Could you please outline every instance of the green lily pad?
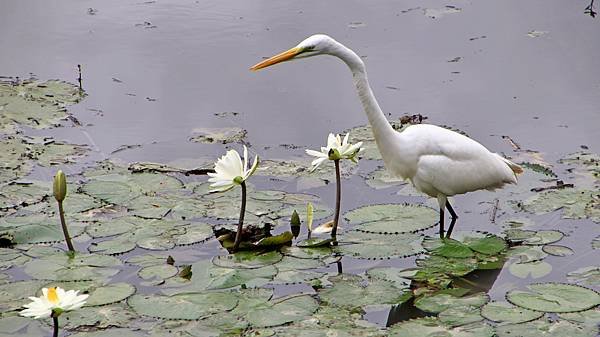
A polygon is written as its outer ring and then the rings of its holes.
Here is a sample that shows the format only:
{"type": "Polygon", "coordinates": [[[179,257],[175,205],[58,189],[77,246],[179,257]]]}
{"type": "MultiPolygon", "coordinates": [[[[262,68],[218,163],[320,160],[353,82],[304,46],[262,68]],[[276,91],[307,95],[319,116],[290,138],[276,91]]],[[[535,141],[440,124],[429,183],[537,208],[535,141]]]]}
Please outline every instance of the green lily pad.
{"type": "Polygon", "coordinates": [[[23,317],[17,316],[8,316],[0,318],[0,336],[6,337],[11,336],[21,336],[26,337],[45,336],[51,334],[51,328],[42,325],[41,321],[23,317]]]}
{"type": "Polygon", "coordinates": [[[405,184],[407,183],[404,180],[400,178],[392,176],[385,168],[380,166],[374,171],[370,173],[365,177],[365,181],[367,185],[377,190],[405,184]]]}
{"type": "Polygon", "coordinates": [[[323,272],[317,272],[306,270],[286,270],[284,271],[279,271],[272,281],[269,283],[274,284],[283,284],[283,285],[304,283],[324,277],[327,274],[323,272]]]}
{"type": "Polygon", "coordinates": [[[332,305],[350,309],[359,308],[370,305],[375,305],[390,304],[394,305],[403,303],[412,297],[412,292],[407,289],[402,289],[398,288],[391,282],[375,278],[369,279],[365,286],[366,280],[356,275],[342,274],[336,276],[330,277],[329,281],[333,283],[332,287],[319,289],[318,293],[321,300],[332,305]]]}
{"type": "Polygon", "coordinates": [[[277,251],[271,251],[264,253],[249,251],[241,251],[234,254],[214,257],[212,261],[216,266],[230,268],[258,268],[274,264],[282,260],[283,255],[277,251]]]}
{"type": "Polygon", "coordinates": [[[104,255],[90,254],[76,254],[75,258],[71,258],[65,253],[61,253],[43,257],[30,261],[24,265],[24,272],[35,279],[63,281],[92,280],[100,280],[108,278],[118,273],[122,262],[116,258],[104,255]]]}
{"type": "Polygon", "coordinates": [[[237,295],[232,292],[210,292],[208,293],[193,293],[177,294],[172,296],[150,295],[142,295],[138,294],[134,295],[128,299],[128,303],[134,311],[141,315],[166,319],[189,320],[198,319],[205,316],[225,311],[232,310],[238,303],[237,295]]]}
{"type": "Polygon", "coordinates": [[[415,306],[421,310],[432,313],[439,313],[452,307],[463,306],[467,306],[480,307],[489,301],[489,296],[484,293],[479,293],[464,297],[456,297],[448,294],[440,293],[420,298],[415,301],[415,306]]]}
{"type": "Polygon", "coordinates": [[[451,327],[455,327],[477,322],[484,320],[480,313],[480,308],[475,306],[454,306],[456,307],[451,307],[439,313],[438,318],[441,322],[451,327]]]}
{"type": "Polygon", "coordinates": [[[481,308],[481,315],[488,320],[500,323],[521,323],[531,321],[542,317],[545,313],[530,310],[511,305],[510,303],[504,302],[497,302],[489,302],[481,308]]]}
{"type": "Polygon", "coordinates": [[[435,318],[429,317],[414,319],[396,324],[390,327],[389,332],[389,337],[393,337],[436,336],[469,337],[491,337],[495,336],[493,328],[486,324],[477,323],[465,325],[453,328],[447,326],[435,318]]]}
{"type": "Polygon", "coordinates": [[[134,286],[127,283],[116,283],[98,287],[90,291],[90,296],[87,300],[85,306],[99,306],[119,302],[127,298],[135,293],[136,289],[134,286]]]}
{"type": "Polygon", "coordinates": [[[531,337],[536,337],[540,336],[549,337],[593,337],[597,336],[598,331],[597,327],[584,326],[566,321],[559,321],[551,322],[546,319],[541,319],[532,322],[499,326],[495,329],[498,337],[512,337],[516,336],[531,337]]]}
{"type": "Polygon", "coordinates": [[[123,337],[142,337],[146,335],[137,331],[131,330],[128,328],[111,328],[105,330],[90,332],[79,332],[68,336],[73,337],[112,337],[116,336],[123,337]]]}
{"type": "Polygon", "coordinates": [[[371,278],[373,278],[388,281],[393,283],[397,288],[402,289],[408,288],[410,286],[411,280],[406,278],[401,275],[404,269],[391,267],[373,267],[375,268],[367,269],[366,274],[371,278]]]}
{"type": "Polygon", "coordinates": [[[595,309],[590,309],[585,311],[569,313],[562,313],[557,315],[562,319],[567,320],[571,322],[580,324],[586,326],[596,327],[600,321],[600,307],[596,307],[595,309]]]}
{"type": "Polygon", "coordinates": [[[581,284],[594,287],[600,287],[600,266],[589,266],[587,267],[580,268],[567,274],[567,278],[569,282],[581,284]]]}
{"type": "Polygon", "coordinates": [[[570,248],[565,246],[557,245],[545,245],[542,247],[542,251],[550,255],[563,257],[565,256],[569,256],[574,254],[574,251],[570,248]]]}
{"type": "Polygon", "coordinates": [[[350,231],[345,233],[338,239],[340,244],[334,249],[341,254],[357,258],[370,259],[378,259],[394,257],[405,257],[415,255],[423,251],[421,244],[423,238],[420,234],[408,233],[397,235],[386,235],[369,233],[357,231],[350,231]]]}
{"type": "Polygon", "coordinates": [[[238,127],[227,127],[225,128],[198,128],[193,130],[193,135],[189,140],[193,142],[212,144],[216,143],[225,144],[232,143],[236,143],[240,142],[246,137],[247,131],[238,127]]]}
{"type": "Polygon", "coordinates": [[[0,312],[6,312],[16,310],[21,308],[23,304],[29,303],[28,297],[36,295],[36,290],[43,286],[47,282],[38,280],[29,280],[27,281],[21,281],[3,284],[0,285],[0,312]]]}
{"type": "Polygon", "coordinates": [[[42,201],[46,197],[51,196],[50,186],[37,182],[30,183],[13,183],[6,185],[0,187],[0,208],[5,209],[16,208],[20,206],[35,204],[42,201]]]}
{"type": "Polygon", "coordinates": [[[556,242],[561,240],[565,236],[562,232],[555,230],[540,230],[535,233],[535,235],[523,241],[524,244],[531,245],[544,245],[556,242]]]}
{"type": "Polygon", "coordinates": [[[562,312],[574,312],[588,309],[600,304],[600,294],[592,290],[583,287],[570,284],[554,283],[538,283],[527,285],[528,291],[515,290],[509,291],[506,295],[506,299],[511,303],[520,307],[536,311],[561,313],[562,312]]]}
{"type": "Polygon", "coordinates": [[[474,256],[474,252],[466,245],[457,240],[446,238],[442,239],[438,238],[428,237],[423,241],[423,247],[431,252],[433,255],[451,258],[466,258],[474,256]]]}
{"type": "Polygon", "coordinates": [[[542,260],[549,255],[543,251],[542,246],[514,246],[516,247],[511,247],[507,253],[508,256],[513,258],[519,262],[517,263],[527,263],[542,260]]]}
{"type": "Polygon", "coordinates": [[[63,313],[59,321],[59,325],[62,329],[70,331],[83,327],[91,327],[99,329],[106,329],[112,327],[125,328],[131,326],[133,321],[138,317],[137,314],[132,311],[124,304],[117,304],[113,305],[92,307],[85,307],[72,311],[63,313]]]}
{"type": "Polygon", "coordinates": [[[595,191],[580,189],[564,188],[545,191],[535,195],[523,202],[523,208],[528,211],[538,214],[550,212],[559,209],[563,209],[562,218],[577,219],[586,218],[585,209],[586,205],[592,200],[595,191]]]}
{"type": "Polygon", "coordinates": [[[292,322],[303,320],[309,318],[311,314],[317,310],[318,304],[315,299],[308,295],[295,295],[260,303],[256,303],[244,309],[250,309],[245,312],[245,317],[252,326],[259,327],[268,327],[281,325],[292,322]]]}
{"type": "Polygon", "coordinates": [[[162,264],[160,265],[156,265],[148,266],[143,268],[138,272],[138,276],[144,280],[161,279],[166,279],[177,275],[179,271],[177,267],[167,264],[162,264]]]}
{"type": "Polygon", "coordinates": [[[380,204],[360,207],[346,213],[343,217],[352,225],[357,225],[355,229],[366,232],[385,234],[396,234],[420,231],[431,227],[435,225],[437,220],[437,212],[429,207],[407,204],[380,204]]]}
{"type": "Polygon", "coordinates": [[[552,270],[552,265],[544,261],[531,261],[533,262],[517,263],[512,263],[508,269],[512,275],[524,279],[529,277],[535,279],[543,277],[549,274],[552,270]]]}
{"type": "Polygon", "coordinates": [[[39,129],[51,127],[67,117],[66,106],[79,102],[84,97],[84,93],[76,86],[68,83],[56,80],[51,80],[43,82],[32,79],[27,79],[16,84],[5,81],[0,82],[0,99],[3,102],[0,117],[0,125],[4,126],[13,124],[39,129]]]}
{"type": "Polygon", "coordinates": [[[304,248],[297,246],[286,246],[281,248],[281,253],[286,256],[290,256],[303,259],[322,259],[331,256],[332,252],[331,248],[327,247],[304,248]]]}

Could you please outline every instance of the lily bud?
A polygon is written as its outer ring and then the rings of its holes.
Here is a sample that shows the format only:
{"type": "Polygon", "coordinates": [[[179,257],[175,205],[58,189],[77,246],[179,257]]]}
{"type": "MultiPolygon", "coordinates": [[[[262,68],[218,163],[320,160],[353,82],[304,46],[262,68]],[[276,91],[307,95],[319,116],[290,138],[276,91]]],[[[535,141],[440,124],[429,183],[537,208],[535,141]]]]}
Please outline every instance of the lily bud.
{"type": "Polygon", "coordinates": [[[331,160],[340,160],[341,158],[340,152],[336,149],[333,149],[333,148],[329,150],[328,155],[328,159],[331,160]]]}
{"type": "Polygon", "coordinates": [[[60,169],[56,174],[54,178],[53,185],[53,193],[55,198],[58,202],[62,202],[65,198],[67,193],[67,186],[65,174],[60,169]]]}

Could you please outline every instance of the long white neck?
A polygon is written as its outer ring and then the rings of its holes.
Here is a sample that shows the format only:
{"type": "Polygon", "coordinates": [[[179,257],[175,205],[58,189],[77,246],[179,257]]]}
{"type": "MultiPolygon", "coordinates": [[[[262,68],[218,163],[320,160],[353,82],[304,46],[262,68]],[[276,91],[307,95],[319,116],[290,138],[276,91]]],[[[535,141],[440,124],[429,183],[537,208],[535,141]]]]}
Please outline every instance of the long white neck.
{"type": "Polygon", "coordinates": [[[397,133],[392,127],[386,118],[377,101],[372,91],[368,81],[366,70],[364,63],[360,57],[350,49],[339,43],[334,53],[331,54],[340,58],[347,64],[351,71],[358,95],[371,126],[379,150],[384,160],[390,157],[386,155],[388,151],[393,151],[394,140],[397,133]]]}

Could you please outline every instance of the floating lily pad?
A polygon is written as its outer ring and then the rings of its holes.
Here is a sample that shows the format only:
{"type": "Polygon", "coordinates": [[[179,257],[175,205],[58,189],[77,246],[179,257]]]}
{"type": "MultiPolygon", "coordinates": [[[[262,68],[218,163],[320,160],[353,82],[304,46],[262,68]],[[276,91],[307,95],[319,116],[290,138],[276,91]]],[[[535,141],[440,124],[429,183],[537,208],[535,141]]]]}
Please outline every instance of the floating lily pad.
{"type": "Polygon", "coordinates": [[[484,320],[480,313],[480,308],[475,306],[455,306],[447,309],[439,313],[438,319],[445,324],[451,327],[455,327],[477,322],[484,320]]]}
{"type": "Polygon", "coordinates": [[[356,229],[364,232],[386,234],[394,234],[414,232],[426,229],[436,225],[437,212],[429,207],[407,204],[380,204],[360,207],[346,213],[343,217],[352,225],[357,225],[356,229]]]}
{"type": "Polygon", "coordinates": [[[540,336],[549,337],[593,337],[597,336],[598,331],[597,327],[584,326],[566,321],[557,321],[551,322],[546,319],[541,319],[532,322],[499,326],[495,329],[498,337],[512,337],[516,336],[531,337],[536,337],[540,336]]]}
{"type": "Polygon", "coordinates": [[[260,303],[253,303],[245,307],[241,312],[252,326],[259,327],[268,327],[281,325],[292,322],[307,319],[313,312],[317,310],[318,304],[310,295],[295,295],[260,303]]]}
{"type": "Polygon", "coordinates": [[[84,96],[83,92],[77,87],[68,83],[56,80],[51,80],[43,82],[32,79],[28,79],[15,84],[10,82],[4,81],[0,82],[0,98],[3,102],[0,115],[0,125],[5,126],[13,124],[39,129],[47,128],[56,124],[67,116],[66,106],[79,102],[84,96]]]}
{"type": "Polygon", "coordinates": [[[6,312],[16,310],[21,308],[23,304],[29,303],[28,297],[36,295],[36,290],[43,286],[48,281],[32,280],[27,281],[21,281],[3,284],[0,285],[0,312],[6,312]]]}
{"type": "Polygon", "coordinates": [[[428,250],[434,255],[451,258],[466,258],[474,256],[474,252],[466,245],[457,240],[446,238],[442,239],[430,237],[427,237],[423,242],[423,247],[428,250]]]}
{"type": "Polygon", "coordinates": [[[317,272],[306,270],[288,270],[284,271],[279,271],[272,281],[269,283],[274,284],[293,284],[304,283],[324,277],[327,274],[323,272],[317,272]]]}
{"type": "Polygon", "coordinates": [[[369,233],[357,231],[348,231],[338,238],[340,244],[334,249],[342,254],[357,258],[372,259],[378,259],[394,257],[405,257],[415,255],[423,251],[421,244],[423,238],[420,234],[408,233],[397,235],[386,235],[369,233]]]}
{"type": "Polygon", "coordinates": [[[384,280],[373,278],[368,281],[357,275],[343,274],[331,277],[328,280],[333,283],[332,287],[319,289],[318,293],[321,300],[331,305],[337,306],[350,309],[359,308],[370,305],[394,304],[400,304],[406,301],[412,297],[412,292],[406,288],[402,289],[395,286],[394,283],[384,280]]]}
{"type": "Polygon", "coordinates": [[[207,144],[219,143],[224,144],[241,142],[245,138],[247,134],[247,130],[237,127],[227,127],[225,128],[198,128],[193,130],[193,135],[190,141],[200,143],[209,143],[207,144]]]}
{"type": "Polygon", "coordinates": [[[543,259],[549,255],[544,252],[541,246],[516,246],[510,248],[507,255],[515,259],[520,263],[526,263],[530,262],[539,261],[543,259]]]}
{"type": "Polygon", "coordinates": [[[563,209],[562,218],[577,219],[586,218],[585,209],[587,204],[592,201],[594,191],[590,190],[567,188],[544,191],[523,202],[523,208],[528,211],[538,214],[550,212],[559,209],[563,209]]]}
{"type": "Polygon", "coordinates": [[[588,267],[584,267],[568,273],[567,276],[568,281],[571,282],[585,285],[595,287],[600,287],[600,266],[590,266],[588,267]]]}
{"type": "Polygon", "coordinates": [[[539,283],[526,286],[530,291],[512,290],[506,294],[506,299],[511,303],[527,309],[546,312],[574,312],[588,309],[600,304],[600,294],[592,290],[579,286],[569,284],[555,283],[539,283]]]}
{"type": "Polygon", "coordinates": [[[585,311],[569,313],[560,313],[558,316],[562,319],[564,319],[574,323],[578,323],[587,326],[596,327],[600,321],[600,307],[596,307],[595,309],[590,309],[585,311]]]}
{"type": "Polygon", "coordinates": [[[234,254],[214,257],[212,261],[216,266],[231,268],[258,268],[274,264],[282,260],[283,256],[277,251],[271,251],[264,253],[249,251],[241,251],[234,254]]]}
{"type": "Polygon", "coordinates": [[[290,256],[305,259],[320,259],[325,258],[331,256],[332,252],[331,248],[327,247],[304,248],[297,246],[288,246],[282,248],[281,251],[285,256],[290,256]]]}
{"type": "Polygon", "coordinates": [[[369,277],[387,281],[392,282],[397,288],[402,289],[410,287],[411,280],[406,278],[402,276],[403,269],[399,268],[389,267],[375,267],[366,271],[366,273],[369,277]]]}
{"type": "Polygon", "coordinates": [[[512,275],[524,279],[529,277],[535,279],[543,277],[549,274],[552,270],[552,265],[544,261],[531,261],[533,262],[517,263],[512,263],[508,269],[512,275]]]}
{"type": "Polygon", "coordinates": [[[488,320],[500,323],[521,323],[531,321],[542,317],[545,313],[530,310],[515,306],[505,302],[497,302],[489,302],[481,308],[481,315],[488,320]]]}
{"type": "Polygon", "coordinates": [[[171,296],[149,295],[134,295],[128,299],[128,303],[138,314],[165,319],[176,319],[189,320],[198,319],[208,315],[231,310],[235,307],[238,302],[237,295],[232,292],[211,292],[209,293],[192,293],[178,294],[171,296]]]}
{"type": "Polygon", "coordinates": [[[542,247],[542,251],[550,255],[563,257],[566,256],[573,255],[574,251],[570,248],[565,246],[557,245],[551,245],[549,244],[542,247]]]}
{"type": "Polygon", "coordinates": [[[543,245],[553,243],[561,240],[565,236],[562,232],[554,230],[539,230],[532,236],[523,241],[524,244],[531,245],[543,245]]]}
{"type": "Polygon", "coordinates": [[[111,328],[105,330],[90,332],[80,332],[69,335],[71,337],[112,337],[116,336],[123,337],[142,337],[146,335],[141,332],[135,331],[128,328],[111,328]]]}
{"type": "Polygon", "coordinates": [[[51,194],[50,186],[37,182],[33,182],[31,183],[13,183],[6,185],[0,187],[0,209],[6,209],[29,205],[40,202],[46,197],[50,196],[51,194]]]}
{"type": "Polygon", "coordinates": [[[90,295],[86,302],[85,306],[99,306],[119,302],[127,298],[135,293],[136,289],[134,286],[127,283],[116,283],[98,287],[87,289],[90,295]]]}
{"type": "Polygon", "coordinates": [[[405,184],[407,183],[404,180],[400,178],[392,176],[384,167],[378,167],[376,170],[370,173],[365,177],[365,181],[367,185],[375,189],[382,189],[405,184]]]}
{"type": "Polygon", "coordinates": [[[106,255],[88,254],[76,254],[75,258],[71,258],[65,253],[61,253],[43,257],[30,261],[24,265],[24,272],[35,279],[63,281],[90,280],[100,280],[108,278],[117,274],[122,263],[120,260],[106,255]]]}
{"type": "Polygon", "coordinates": [[[467,306],[480,307],[489,301],[489,296],[484,293],[479,293],[464,297],[456,297],[452,295],[441,293],[423,297],[415,301],[415,306],[421,310],[432,313],[439,313],[452,307],[463,306],[467,306]]]}
{"type": "Polygon", "coordinates": [[[414,319],[396,324],[390,327],[389,332],[389,337],[438,336],[467,337],[494,337],[494,329],[490,326],[486,324],[477,323],[451,328],[447,326],[435,318],[429,317],[414,319]]]}
{"type": "Polygon", "coordinates": [[[73,311],[67,312],[62,314],[58,324],[64,329],[72,331],[73,330],[82,327],[92,327],[100,329],[106,329],[112,327],[126,328],[132,325],[132,321],[139,316],[123,304],[112,305],[95,307],[84,307],[73,311]]]}

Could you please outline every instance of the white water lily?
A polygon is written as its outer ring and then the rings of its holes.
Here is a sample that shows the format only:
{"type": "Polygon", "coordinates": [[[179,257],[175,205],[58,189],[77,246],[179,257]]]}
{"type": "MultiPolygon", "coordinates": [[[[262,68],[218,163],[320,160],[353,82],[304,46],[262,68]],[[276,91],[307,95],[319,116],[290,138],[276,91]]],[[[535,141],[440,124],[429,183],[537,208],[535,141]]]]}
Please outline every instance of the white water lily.
{"type": "Polygon", "coordinates": [[[230,150],[217,161],[214,167],[216,173],[207,173],[211,177],[207,180],[212,183],[210,192],[223,192],[241,184],[253,174],[258,166],[259,160],[258,156],[255,156],[252,166],[248,169],[248,153],[247,148],[244,144],[244,159],[242,160],[239,154],[236,150],[230,150]]]}
{"type": "Polygon", "coordinates": [[[363,142],[359,142],[355,144],[348,143],[349,133],[346,134],[342,141],[340,134],[336,135],[329,133],[326,147],[321,147],[321,152],[318,151],[307,149],[306,153],[317,158],[312,161],[312,167],[311,171],[313,171],[325,161],[330,160],[349,159],[356,163],[356,156],[362,149],[363,142]]]}
{"type": "Polygon", "coordinates": [[[51,317],[52,314],[59,315],[63,312],[70,311],[80,308],[84,305],[89,295],[78,295],[79,291],[71,290],[66,291],[59,287],[54,288],[43,288],[41,297],[28,297],[32,302],[24,305],[25,309],[20,312],[20,316],[31,317],[38,319],[51,317]]]}

